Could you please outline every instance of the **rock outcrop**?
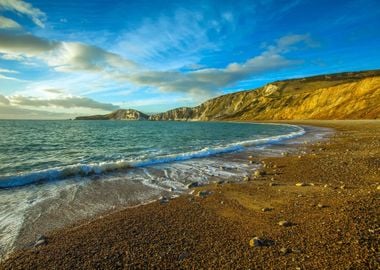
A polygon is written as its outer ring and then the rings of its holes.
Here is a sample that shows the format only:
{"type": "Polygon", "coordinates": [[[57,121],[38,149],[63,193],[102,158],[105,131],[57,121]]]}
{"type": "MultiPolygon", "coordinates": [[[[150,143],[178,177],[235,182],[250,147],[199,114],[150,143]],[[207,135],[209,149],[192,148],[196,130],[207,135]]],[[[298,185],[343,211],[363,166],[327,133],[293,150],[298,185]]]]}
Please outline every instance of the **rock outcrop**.
{"type": "Polygon", "coordinates": [[[131,109],[120,109],[118,110],[113,112],[109,114],[104,115],[84,116],[77,117],[74,119],[79,120],[148,120],[149,116],[139,111],[131,109]]]}
{"type": "Polygon", "coordinates": [[[130,109],[126,110],[118,110],[109,114],[101,115],[77,117],[77,120],[169,120],[186,121],[239,120],[290,120],[313,119],[380,119],[380,70],[372,71],[350,72],[279,81],[268,84],[260,88],[223,95],[209,100],[193,108],[183,107],[150,116],[138,111],[130,109]]]}
{"type": "Polygon", "coordinates": [[[224,95],[207,101],[193,108],[184,107],[149,116],[151,120],[181,120],[185,121],[234,120],[281,120],[304,119],[380,119],[380,69],[375,71],[351,72],[273,82],[261,88],[224,95]]]}

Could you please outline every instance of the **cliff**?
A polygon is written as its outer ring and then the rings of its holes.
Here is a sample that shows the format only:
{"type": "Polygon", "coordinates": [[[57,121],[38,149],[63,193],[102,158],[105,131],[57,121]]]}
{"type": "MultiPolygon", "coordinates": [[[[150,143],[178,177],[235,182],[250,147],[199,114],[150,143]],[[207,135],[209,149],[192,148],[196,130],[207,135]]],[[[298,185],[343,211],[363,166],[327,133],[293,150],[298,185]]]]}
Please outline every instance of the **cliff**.
{"type": "Polygon", "coordinates": [[[273,82],[261,88],[224,95],[207,101],[193,108],[184,107],[149,116],[151,120],[199,120],[203,121],[214,120],[281,120],[304,119],[380,119],[380,69],[375,71],[351,72],[273,82]]]}
{"type": "Polygon", "coordinates": [[[118,110],[113,112],[109,114],[103,115],[84,116],[76,117],[75,120],[148,120],[149,116],[139,111],[131,109],[120,109],[118,110]]]}

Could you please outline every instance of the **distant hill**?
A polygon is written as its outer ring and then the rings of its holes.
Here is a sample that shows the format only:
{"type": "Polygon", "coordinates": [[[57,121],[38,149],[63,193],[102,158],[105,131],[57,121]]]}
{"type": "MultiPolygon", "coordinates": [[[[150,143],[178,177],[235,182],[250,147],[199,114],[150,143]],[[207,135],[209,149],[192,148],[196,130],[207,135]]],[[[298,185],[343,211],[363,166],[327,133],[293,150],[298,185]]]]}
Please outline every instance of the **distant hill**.
{"type": "Polygon", "coordinates": [[[304,119],[380,119],[380,70],[373,71],[350,72],[279,81],[268,84],[261,88],[233,93],[211,99],[193,108],[183,107],[150,116],[150,120],[199,120],[203,121],[214,120],[281,120],[304,119]]]}
{"type": "Polygon", "coordinates": [[[110,114],[84,117],[76,117],[77,120],[166,120],[193,121],[232,120],[290,120],[313,119],[380,119],[380,69],[371,71],[349,72],[278,81],[266,85],[260,88],[223,95],[209,100],[195,107],[182,107],[149,116],[135,110],[118,110],[110,114]]]}
{"type": "Polygon", "coordinates": [[[149,116],[139,111],[131,109],[119,109],[109,114],[103,115],[84,116],[76,117],[75,120],[148,120],[149,116]]]}

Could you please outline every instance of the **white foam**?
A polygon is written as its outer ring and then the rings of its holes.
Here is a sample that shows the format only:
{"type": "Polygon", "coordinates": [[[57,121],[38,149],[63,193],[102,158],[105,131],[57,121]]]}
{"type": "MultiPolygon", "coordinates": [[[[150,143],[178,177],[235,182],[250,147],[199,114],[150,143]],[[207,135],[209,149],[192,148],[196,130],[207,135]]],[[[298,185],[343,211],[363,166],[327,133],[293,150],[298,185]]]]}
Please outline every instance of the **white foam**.
{"type": "Polygon", "coordinates": [[[112,162],[105,162],[85,164],[78,164],[38,171],[17,175],[0,177],[0,188],[9,188],[27,185],[43,181],[51,181],[63,179],[75,176],[87,176],[120,170],[124,170],[130,168],[145,167],[160,164],[188,160],[196,158],[203,158],[220,154],[241,151],[250,146],[270,144],[304,135],[306,131],[301,127],[291,125],[287,125],[295,127],[299,130],[290,133],[281,135],[264,138],[249,140],[233,143],[216,147],[210,148],[209,147],[199,150],[176,154],[161,156],[144,160],[124,160],[124,159],[112,162]]]}

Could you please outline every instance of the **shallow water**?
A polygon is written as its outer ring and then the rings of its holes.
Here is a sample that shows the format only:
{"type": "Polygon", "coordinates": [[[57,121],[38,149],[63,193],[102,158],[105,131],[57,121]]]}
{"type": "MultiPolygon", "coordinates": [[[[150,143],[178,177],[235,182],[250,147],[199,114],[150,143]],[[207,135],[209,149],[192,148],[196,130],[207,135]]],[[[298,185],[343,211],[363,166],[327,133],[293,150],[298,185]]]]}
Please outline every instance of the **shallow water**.
{"type": "Polygon", "coordinates": [[[326,130],[318,129],[306,129],[307,133],[301,137],[305,132],[304,128],[288,125],[276,125],[224,123],[91,121],[0,121],[1,130],[0,141],[0,177],[7,188],[0,190],[0,232],[1,254],[5,254],[15,247],[20,247],[32,240],[39,234],[43,234],[50,230],[96,215],[105,211],[148,202],[162,195],[171,196],[187,192],[187,185],[194,181],[206,183],[216,180],[240,181],[243,177],[259,165],[247,163],[247,152],[257,155],[279,155],[284,151],[292,151],[293,146],[307,140],[319,139],[326,134],[326,130]]]}

